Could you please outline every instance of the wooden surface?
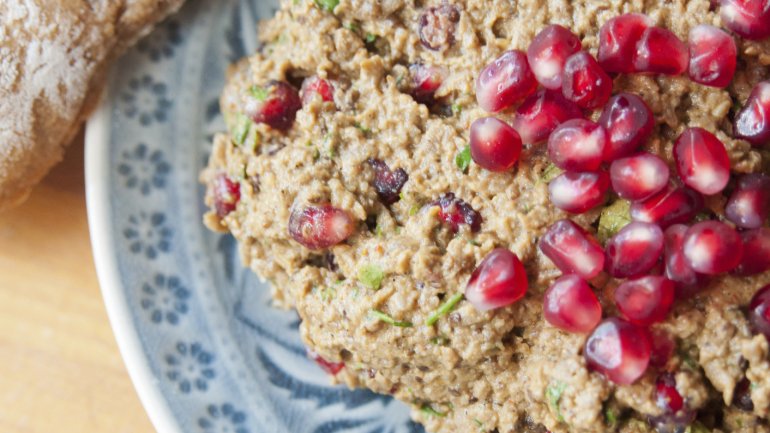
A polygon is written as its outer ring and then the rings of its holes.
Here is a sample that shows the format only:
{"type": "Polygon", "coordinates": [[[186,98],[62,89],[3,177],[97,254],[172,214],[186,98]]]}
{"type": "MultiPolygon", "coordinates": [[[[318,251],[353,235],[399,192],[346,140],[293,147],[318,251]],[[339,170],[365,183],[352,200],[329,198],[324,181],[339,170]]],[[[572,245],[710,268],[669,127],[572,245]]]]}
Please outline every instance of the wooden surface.
{"type": "Polygon", "coordinates": [[[36,188],[28,201],[20,207],[0,214],[0,433],[113,433],[154,431],[138,399],[119,353],[103,304],[94,268],[87,225],[84,185],[82,134],[69,150],[64,161],[36,188]]]}

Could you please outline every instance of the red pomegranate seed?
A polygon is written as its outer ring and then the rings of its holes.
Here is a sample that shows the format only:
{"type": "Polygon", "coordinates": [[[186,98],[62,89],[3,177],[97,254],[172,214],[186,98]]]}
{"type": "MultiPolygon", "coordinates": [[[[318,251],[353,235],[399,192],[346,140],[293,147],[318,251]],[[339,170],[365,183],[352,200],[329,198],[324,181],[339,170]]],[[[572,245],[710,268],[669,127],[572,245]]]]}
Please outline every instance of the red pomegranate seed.
{"type": "Polygon", "coordinates": [[[673,151],[679,176],[686,185],[705,195],[711,195],[721,192],[727,184],[730,178],[730,161],[725,146],[716,136],[704,129],[695,127],[686,129],[677,140],[673,151]]]}
{"type": "Polygon", "coordinates": [[[418,32],[422,45],[429,49],[436,51],[442,51],[452,46],[455,42],[455,32],[457,24],[460,19],[460,10],[454,5],[445,3],[442,6],[426,8],[421,14],[419,18],[419,27],[418,32]]]}
{"type": "Polygon", "coordinates": [[[568,58],[565,64],[562,82],[562,91],[566,99],[574,102],[583,109],[593,109],[603,106],[611,96],[613,81],[591,55],[584,51],[580,51],[568,58]]]}
{"type": "Polygon", "coordinates": [[[606,143],[606,132],[602,126],[585,119],[572,119],[558,126],[551,134],[548,140],[548,154],[551,161],[559,168],[571,171],[596,171],[600,167],[606,143]]]}
{"type": "Polygon", "coordinates": [[[748,229],[761,227],[770,215],[770,176],[759,173],[748,174],[741,177],[726,206],[725,210],[725,214],[728,219],[739,227],[748,229]]]}
{"type": "Polygon", "coordinates": [[[543,89],[530,96],[517,108],[512,125],[519,133],[524,143],[533,144],[546,140],[555,128],[568,120],[582,117],[582,112],[576,104],[565,99],[560,92],[543,89]]]}
{"type": "Polygon", "coordinates": [[[659,408],[663,409],[664,413],[668,414],[672,414],[677,412],[684,408],[684,400],[676,388],[676,383],[674,375],[670,373],[664,373],[656,380],[656,403],[659,408]]]}
{"type": "Polygon", "coordinates": [[[302,209],[294,209],[291,213],[288,226],[289,233],[294,240],[309,249],[314,250],[324,249],[338,244],[348,238],[355,229],[355,223],[346,211],[327,205],[311,206],[302,209]]]}
{"type": "Polygon", "coordinates": [[[689,228],[685,225],[681,224],[676,224],[669,227],[664,233],[665,241],[665,252],[664,256],[665,266],[665,276],[676,284],[678,292],[676,297],[688,297],[678,295],[689,295],[692,290],[685,290],[691,288],[697,289],[704,281],[704,277],[696,273],[690,266],[683,253],[683,245],[686,232],[689,228]]]}
{"type": "Polygon", "coordinates": [[[746,39],[755,40],[759,40],[770,37],[770,0],[720,0],[722,22],[728,28],[746,39]]]}
{"type": "Polygon", "coordinates": [[[599,38],[598,62],[607,73],[629,73],[635,71],[633,61],[637,44],[641,39],[643,33],[646,29],[654,24],[650,18],[642,14],[632,13],[618,16],[607,21],[600,29],[599,38]]]}
{"type": "Polygon", "coordinates": [[[737,66],[737,49],[734,39],[725,32],[716,27],[704,24],[694,27],[689,34],[689,51],[690,57],[688,71],[690,79],[698,83],[719,88],[726,88],[732,80],[737,66]]]}
{"type": "Polygon", "coordinates": [[[419,64],[414,64],[409,67],[412,81],[411,90],[411,94],[417,103],[430,104],[434,103],[434,95],[441,85],[444,78],[444,72],[441,68],[419,64]]]}
{"type": "Polygon", "coordinates": [[[550,226],[539,242],[539,247],[543,254],[549,258],[564,274],[574,274],[586,280],[590,280],[600,274],[604,267],[605,257],[603,249],[594,237],[569,219],[562,219],[550,226]]]}
{"type": "Polygon", "coordinates": [[[664,238],[662,230],[656,224],[635,221],[628,224],[624,227],[607,242],[605,267],[609,274],[618,278],[624,278],[638,276],[646,273],[654,267],[663,253],[664,245],[664,238]]]}
{"type": "Polygon", "coordinates": [[[734,121],[734,136],[745,140],[756,146],[760,146],[770,143],[770,81],[764,81],[757,84],[751,93],[745,105],[737,114],[734,121]]]}
{"type": "Polygon", "coordinates": [[[608,131],[608,144],[605,148],[604,160],[610,162],[621,157],[627,156],[635,151],[651,136],[654,126],[654,116],[647,104],[638,96],[627,93],[620,93],[611,98],[602,112],[599,122],[608,131]]]}
{"type": "Polygon", "coordinates": [[[578,333],[588,333],[594,329],[602,319],[602,308],[597,297],[586,282],[576,275],[565,275],[555,281],[544,294],[544,318],[552,325],[567,332],[578,333]]]}
{"type": "Polygon", "coordinates": [[[667,186],[670,174],[668,165],[658,156],[645,152],[636,155],[615,160],[610,167],[610,175],[613,188],[620,197],[633,201],[644,200],[661,191],[667,186]]]}
{"type": "Polygon", "coordinates": [[[659,368],[664,368],[673,355],[676,349],[676,344],[672,337],[667,332],[657,329],[651,330],[651,352],[650,365],[659,368]]]}
{"type": "Polygon", "coordinates": [[[214,207],[218,217],[223,218],[233,211],[234,211],[241,197],[240,190],[240,184],[232,180],[224,174],[219,174],[214,178],[212,188],[214,203],[214,207]]]}
{"type": "Polygon", "coordinates": [[[674,300],[674,284],[663,276],[646,276],[625,281],[615,289],[615,301],[619,311],[630,322],[644,327],[665,320],[674,300]]]}
{"type": "Polygon", "coordinates": [[[697,272],[708,275],[713,275],[725,273],[734,269],[740,264],[743,254],[743,242],[737,231],[727,224],[717,221],[704,221],[694,225],[686,232],[683,245],[683,253],[690,267],[697,272]]]}
{"type": "Polygon", "coordinates": [[[699,193],[688,188],[684,187],[676,188],[670,187],[641,202],[632,203],[630,210],[630,214],[633,220],[658,224],[664,229],[673,224],[686,223],[690,221],[702,210],[704,205],[703,198],[699,193]]]}
{"type": "Polygon", "coordinates": [[[400,168],[392,171],[384,161],[377,159],[369,158],[367,161],[374,171],[373,185],[379,197],[380,201],[387,205],[393,204],[399,200],[399,194],[402,188],[408,179],[408,175],[404,169],[400,168]]]}
{"type": "Polygon", "coordinates": [[[637,381],[645,372],[649,364],[651,353],[650,337],[647,330],[615,317],[606,319],[597,326],[586,342],[584,352],[589,368],[600,373],[613,382],[620,385],[629,385],[637,381]]]}
{"type": "Polygon", "coordinates": [[[735,273],[746,276],[758,274],[770,270],[770,228],[761,227],[757,229],[749,230],[741,233],[744,246],[744,252],[742,260],[735,273]]]}
{"type": "Polygon", "coordinates": [[[523,298],[527,291],[528,282],[524,266],[515,254],[504,248],[497,248],[488,254],[473,272],[467,285],[465,292],[466,299],[478,310],[485,311],[508,306],[523,298]]]}
{"type": "Polygon", "coordinates": [[[581,43],[578,37],[569,30],[558,24],[552,24],[540,31],[531,42],[527,50],[527,56],[530,67],[539,83],[547,89],[560,89],[562,85],[562,73],[567,58],[581,49],[581,43]]]}
{"type": "Polygon", "coordinates": [[[344,362],[337,363],[328,361],[313,351],[308,350],[307,353],[308,357],[314,361],[318,366],[322,368],[325,372],[334,376],[338,374],[345,366],[344,362]]]}
{"type": "Polygon", "coordinates": [[[480,166],[488,170],[500,172],[508,170],[514,166],[518,160],[522,149],[522,143],[519,134],[510,126],[504,122],[494,117],[486,117],[475,120],[470,126],[470,150],[473,160],[480,166]]]}
{"type": "Polygon", "coordinates": [[[750,303],[749,308],[749,320],[755,332],[763,333],[770,340],[770,284],[762,288],[755,294],[750,303]]]}
{"type": "Polygon", "coordinates": [[[442,195],[430,205],[435,206],[439,206],[439,218],[448,225],[453,232],[458,232],[462,225],[468,225],[472,232],[477,232],[480,230],[482,221],[481,215],[476,211],[467,203],[460,199],[455,197],[454,193],[449,192],[442,195]]]}
{"type": "Polygon", "coordinates": [[[476,95],[479,106],[487,112],[497,112],[511,106],[527,97],[537,89],[537,82],[529,67],[525,53],[516,49],[505,52],[482,70],[476,82],[476,95]]]}
{"type": "Polygon", "coordinates": [[[333,92],[334,94],[334,87],[330,82],[317,76],[313,76],[305,79],[302,84],[300,92],[302,103],[302,105],[306,105],[312,101],[316,96],[320,97],[323,102],[334,102],[333,92]]]}
{"type": "Polygon", "coordinates": [[[649,27],[642,34],[641,38],[637,44],[634,60],[634,68],[636,72],[641,72],[672,75],[678,75],[687,71],[689,60],[689,52],[687,46],[672,32],[666,28],[658,27],[649,27]]]}
{"type": "Polygon", "coordinates": [[[548,188],[550,201],[558,208],[570,213],[577,214],[583,213],[605,202],[608,189],[610,185],[609,177],[606,172],[600,171],[598,172],[566,172],[560,175],[549,183],[548,188]]]}
{"type": "Polygon", "coordinates": [[[288,130],[292,125],[296,116],[296,112],[301,108],[302,102],[296,89],[286,82],[272,80],[263,87],[254,86],[250,91],[245,107],[245,111],[252,119],[255,123],[264,123],[275,129],[282,130],[288,130]]]}

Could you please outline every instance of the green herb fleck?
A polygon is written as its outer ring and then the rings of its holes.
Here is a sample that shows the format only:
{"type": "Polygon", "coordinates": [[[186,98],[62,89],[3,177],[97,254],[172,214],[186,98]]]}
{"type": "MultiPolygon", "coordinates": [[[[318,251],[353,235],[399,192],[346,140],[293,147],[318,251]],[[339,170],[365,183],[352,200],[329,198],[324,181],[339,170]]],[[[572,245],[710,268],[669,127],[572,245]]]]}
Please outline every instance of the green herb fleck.
{"type": "Polygon", "coordinates": [[[355,124],[354,122],[354,126],[365,134],[367,134],[371,133],[372,130],[369,128],[365,127],[360,124],[356,122],[355,124]]]}
{"type": "Polygon", "coordinates": [[[379,238],[382,238],[383,236],[383,230],[382,226],[378,224],[375,228],[375,236],[379,238]]]}
{"type": "Polygon", "coordinates": [[[451,107],[453,113],[457,115],[461,114],[462,110],[463,109],[461,105],[457,104],[453,104],[451,107]]]}
{"type": "Polygon", "coordinates": [[[371,44],[375,42],[378,36],[371,33],[366,33],[365,37],[364,39],[367,44],[371,44]]]}
{"type": "Polygon", "coordinates": [[[758,384],[754,382],[751,382],[750,385],[750,389],[752,390],[756,390],[754,389],[758,388],[758,384]]]}
{"type": "Polygon", "coordinates": [[[360,28],[359,27],[356,23],[352,22],[350,23],[342,25],[347,29],[355,33],[357,33],[358,32],[360,28]]]}
{"type": "Polygon", "coordinates": [[[420,206],[418,204],[414,204],[410,207],[409,211],[409,215],[412,216],[416,215],[419,211],[420,210],[420,206]]]}
{"type": "Polygon", "coordinates": [[[265,88],[260,86],[254,85],[249,88],[249,93],[255,98],[259,101],[265,101],[269,95],[269,91],[265,88]]]}
{"type": "Polygon", "coordinates": [[[372,289],[377,290],[380,288],[383,279],[385,275],[383,271],[379,266],[372,264],[366,264],[359,269],[358,280],[365,286],[372,289]]]}
{"type": "Polygon", "coordinates": [[[471,160],[470,146],[466,145],[461,151],[456,154],[455,158],[455,162],[460,171],[466,174],[469,166],[470,166],[471,160]]]}
{"type": "Polygon", "coordinates": [[[448,414],[440,412],[432,408],[429,404],[426,404],[421,407],[421,411],[428,416],[433,416],[443,418],[448,414]]]}
{"type": "Polygon", "coordinates": [[[378,310],[371,310],[370,314],[377,319],[383,322],[394,326],[407,328],[413,326],[412,322],[404,321],[398,321],[386,314],[378,310]]]}
{"type": "Polygon", "coordinates": [[[605,417],[606,423],[610,426],[614,426],[617,422],[617,418],[614,412],[611,408],[607,408],[605,411],[605,417]]]}
{"type": "Polygon", "coordinates": [[[438,337],[434,337],[429,340],[432,344],[440,346],[444,346],[448,345],[450,341],[449,338],[442,336],[436,336],[438,337]]]}
{"type": "Polygon", "coordinates": [[[694,222],[701,222],[706,221],[711,219],[711,215],[707,212],[699,212],[694,218],[694,222]]]}
{"type": "Polygon", "coordinates": [[[313,160],[316,161],[320,159],[320,151],[318,149],[314,149],[313,152],[313,160]]]}
{"type": "Polygon", "coordinates": [[[468,242],[471,245],[476,246],[480,246],[481,244],[477,241],[474,239],[468,239],[467,243],[468,242]]]}
{"type": "Polygon", "coordinates": [[[301,0],[293,0],[293,5],[296,6],[300,4],[301,2],[301,0]]]}
{"type": "Polygon", "coordinates": [[[630,211],[630,203],[625,200],[619,199],[603,209],[599,218],[598,231],[599,242],[604,243],[613,236],[621,229],[631,222],[630,211]]]}
{"type": "Polygon", "coordinates": [[[335,298],[336,296],[336,289],[332,287],[327,287],[321,290],[321,297],[323,301],[327,302],[335,298]]]}
{"type": "Polygon", "coordinates": [[[425,321],[426,326],[432,326],[437,323],[440,318],[450,313],[456,306],[464,297],[464,293],[457,293],[451,297],[427,318],[426,323],[425,321]]]}
{"type": "Polygon", "coordinates": [[[400,86],[400,85],[405,77],[403,74],[401,75],[399,75],[396,79],[396,86],[400,86]]]}
{"type": "Polygon", "coordinates": [[[541,177],[542,181],[547,183],[551,181],[560,175],[564,171],[559,168],[553,164],[549,164],[542,173],[541,177]]]}
{"type": "Polygon", "coordinates": [[[333,12],[336,7],[339,3],[339,0],[315,0],[316,5],[322,9],[328,12],[333,12]]]}
{"type": "Polygon", "coordinates": [[[695,421],[695,422],[686,428],[685,433],[709,433],[712,431],[697,421],[695,421]]]}
{"type": "Polygon", "coordinates": [[[481,429],[483,428],[483,423],[479,420],[475,418],[473,420],[476,425],[481,429]]]}
{"type": "Polygon", "coordinates": [[[563,393],[566,388],[566,384],[557,381],[555,385],[549,385],[546,390],[546,394],[550,405],[554,411],[556,411],[559,422],[564,422],[564,419],[561,413],[560,408],[560,400],[563,393]]]}
{"type": "Polygon", "coordinates": [[[235,122],[231,131],[232,137],[235,143],[239,145],[243,145],[249,133],[252,123],[251,119],[244,115],[239,112],[236,116],[235,122]]]}

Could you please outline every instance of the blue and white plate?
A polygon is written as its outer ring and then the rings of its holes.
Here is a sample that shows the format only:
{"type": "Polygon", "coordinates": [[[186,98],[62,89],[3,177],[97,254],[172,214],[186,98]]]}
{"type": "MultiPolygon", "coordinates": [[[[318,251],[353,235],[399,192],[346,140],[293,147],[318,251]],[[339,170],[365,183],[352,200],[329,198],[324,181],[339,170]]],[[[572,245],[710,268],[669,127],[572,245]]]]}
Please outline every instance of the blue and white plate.
{"type": "Polygon", "coordinates": [[[407,407],[386,397],[329,385],[328,377],[306,357],[297,331],[299,320],[295,313],[271,309],[268,288],[240,264],[233,238],[208,232],[200,221],[205,210],[198,175],[207,160],[212,134],[225,128],[216,102],[224,83],[224,72],[228,64],[256,50],[256,22],[275,13],[275,3],[253,0],[192,1],[120,60],[111,76],[103,104],[87,126],[87,191],[90,225],[98,273],[109,314],[123,357],[143,403],[159,433],[409,433],[423,431],[409,420],[407,407]]]}

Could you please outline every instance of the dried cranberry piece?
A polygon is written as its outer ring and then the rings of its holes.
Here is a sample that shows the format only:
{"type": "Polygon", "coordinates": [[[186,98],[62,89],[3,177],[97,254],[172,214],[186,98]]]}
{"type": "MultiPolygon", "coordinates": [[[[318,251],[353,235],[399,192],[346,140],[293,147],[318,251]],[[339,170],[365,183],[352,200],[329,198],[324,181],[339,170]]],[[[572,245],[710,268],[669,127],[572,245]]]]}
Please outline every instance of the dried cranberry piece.
{"type": "Polygon", "coordinates": [[[411,92],[412,97],[418,102],[424,104],[429,105],[435,102],[434,95],[441,85],[444,78],[444,72],[441,68],[422,64],[414,64],[409,67],[412,81],[411,92]]]}
{"type": "Polygon", "coordinates": [[[380,199],[384,204],[389,205],[396,202],[400,199],[400,195],[401,190],[408,179],[408,175],[402,167],[392,171],[389,166],[383,161],[378,159],[370,158],[367,161],[374,171],[374,176],[373,185],[380,199]]]}
{"type": "Polygon", "coordinates": [[[454,193],[449,192],[441,195],[432,205],[436,205],[440,207],[439,214],[439,218],[454,232],[458,232],[462,225],[467,225],[474,232],[478,232],[481,227],[483,217],[467,203],[461,199],[456,197],[454,193]]]}
{"type": "Polygon", "coordinates": [[[234,211],[241,197],[240,190],[240,184],[230,179],[226,174],[223,173],[218,175],[214,178],[212,187],[214,202],[214,207],[217,214],[220,218],[223,218],[233,211],[234,211]]]}
{"type": "Polygon", "coordinates": [[[455,5],[449,4],[444,4],[437,7],[430,7],[425,9],[421,14],[419,18],[419,27],[418,32],[422,45],[429,49],[436,51],[444,50],[452,46],[455,42],[455,32],[457,24],[460,19],[460,11],[455,5]]]}

